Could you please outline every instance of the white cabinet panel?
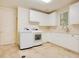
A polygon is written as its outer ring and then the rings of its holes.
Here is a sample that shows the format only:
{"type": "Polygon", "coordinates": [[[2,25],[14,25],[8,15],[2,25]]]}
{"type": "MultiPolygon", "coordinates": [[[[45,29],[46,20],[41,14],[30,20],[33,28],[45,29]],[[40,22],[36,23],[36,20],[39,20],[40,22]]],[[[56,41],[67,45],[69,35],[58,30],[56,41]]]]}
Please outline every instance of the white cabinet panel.
{"type": "Polygon", "coordinates": [[[78,38],[77,38],[73,36],[71,42],[70,43],[70,47],[68,47],[74,51],[79,52],[79,35],[78,37],[78,38]]]}
{"type": "Polygon", "coordinates": [[[49,35],[47,32],[42,32],[42,38],[43,42],[48,42],[49,38],[48,39],[49,35]]]}
{"type": "Polygon", "coordinates": [[[46,19],[47,15],[47,14],[37,11],[33,10],[30,10],[30,21],[35,22],[40,22],[46,19]]]}
{"type": "Polygon", "coordinates": [[[58,22],[57,24],[58,20],[58,17],[57,12],[52,12],[54,13],[48,14],[42,16],[45,17],[45,18],[41,20],[40,25],[43,26],[57,26],[58,22]]]}
{"type": "Polygon", "coordinates": [[[65,48],[67,48],[73,51],[78,52],[79,52],[79,38],[72,37],[72,35],[71,34],[67,34],[57,33],[50,33],[48,36],[51,38],[49,39],[48,40],[48,41],[57,45],[61,46],[65,48]]]}
{"type": "Polygon", "coordinates": [[[33,22],[38,22],[40,26],[48,26],[50,24],[48,18],[48,14],[43,13],[38,11],[32,10],[30,10],[30,21],[33,22]]]}
{"type": "Polygon", "coordinates": [[[31,10],[30,11],[30,21],[33,22],[38,22],[38,12],[31,10]]]}
{"type": "Polygon", "coordinates": [[[70,26],[72,24],[79,24],[79,2],[77,3],[76,3],[70,6],[69,13],[69,22],[70,26]]]}
{"type": "Polygon", "coordinates": [[[43,18],[42,13],[37,11],[31,10],[30,11],[30,21],[33,22],[38,22],[43,18]]]}
{"type": "Polygon", "coordinates": [[[43,26],[49,26],[50,22],[49,24],[48,14],[42,13],[41,15],[40,24],[38,25],[43,26]]]}
{"type": "Polygon", "coordinates": [[[48,15],[43,15],[44,19],[41,19],[40,24],[38,25],[43,26],[50,26],[49,20],[47,16],[48,15]]]}
{"type": "Polygon", "coordinates": [[[57,12],[51,13],[52,14],[47,14],[33,10],[30,10],[30,21],[33,22],[39,22],[39,25],[42,26],[57,26],[57,22],[58,18],[57,16],[57,12]]]}
{"type": "Polygon", "coordinates": [[[58,35],[55,33],[51,33],[48,35],[50,39],[47,39],[52,43],[56,43],[57,45],[57,40],[58,42],[57,37],[58,35]]]}
{"type": "Polygon", "coordinates": [[[58,18],[57,12],[52,12],[54,13],[49,14],[48,19],[50,21],[49,25],[50,23],[50,26],[57,26],[57,22],[58,18]]]}

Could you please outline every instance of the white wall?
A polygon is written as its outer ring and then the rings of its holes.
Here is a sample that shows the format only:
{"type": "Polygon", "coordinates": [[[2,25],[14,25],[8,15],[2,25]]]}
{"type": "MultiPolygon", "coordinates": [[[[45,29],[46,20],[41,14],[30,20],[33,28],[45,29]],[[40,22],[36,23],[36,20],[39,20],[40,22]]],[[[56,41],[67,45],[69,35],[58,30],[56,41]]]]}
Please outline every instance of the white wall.
{"type": "Polygon", "coordinates": [[[9,44],[15,43],[16,35],[16,9],[10,8],[0,7],[0,45],[9,44]]]}
{"type": "Polygon", "coordinates": [[[77,24],[73,25],[70,25],[69,27],[70,33],[72,33],[79,34],[79,25],[77,24]]]}
{"type": "Polygon", "coordinates": [[[24,27],[25,29],[29,24],[29,19],[28,21],[29,17],[29,9],[24,8],[22,7],[18,7],[17,13],[19,14],[17,14],[18,22],[17,20],[18,26],[18,32],[23,32],[24,31],[24,27]]]}

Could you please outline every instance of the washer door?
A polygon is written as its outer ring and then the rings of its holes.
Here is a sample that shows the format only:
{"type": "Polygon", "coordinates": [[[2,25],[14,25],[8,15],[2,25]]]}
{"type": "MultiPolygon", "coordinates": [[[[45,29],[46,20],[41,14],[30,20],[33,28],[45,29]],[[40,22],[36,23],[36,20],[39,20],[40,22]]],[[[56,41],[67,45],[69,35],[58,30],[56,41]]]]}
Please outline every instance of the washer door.
{"type": "Polygon", "coordinates": [[[35,34],[35,40],[41,40],[41,34],[35,34]]]}

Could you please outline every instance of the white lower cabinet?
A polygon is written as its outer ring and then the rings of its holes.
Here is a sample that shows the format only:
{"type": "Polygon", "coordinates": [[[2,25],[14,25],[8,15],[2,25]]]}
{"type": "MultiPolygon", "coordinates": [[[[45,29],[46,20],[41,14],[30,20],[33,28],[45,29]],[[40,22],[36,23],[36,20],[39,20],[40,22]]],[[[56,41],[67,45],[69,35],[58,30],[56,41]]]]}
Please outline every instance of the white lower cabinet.
{"type": "Polygon", "coordinates": [[[70,42],[67,43],[69,43],[68,48],[74,51],[79,52],[79,38],[74,37],[73,36],[71,40],[70,38],[70,42]]]}
{"type": "Polygon", "coordinates": [[[43,42],[47,42],[49,38],[47,37],[49,36],[47,32],[42,32],[42,38],[43,42]]]}
{"type": "Polygon", "coordinates": [[[58,33],[51,33],[47,36],[49,37],[47,38],[49,42],[53,43],[60,46],[71,50],[79,53],[79,38],[76,38],[70,34],[66,34],[58,33]]]}

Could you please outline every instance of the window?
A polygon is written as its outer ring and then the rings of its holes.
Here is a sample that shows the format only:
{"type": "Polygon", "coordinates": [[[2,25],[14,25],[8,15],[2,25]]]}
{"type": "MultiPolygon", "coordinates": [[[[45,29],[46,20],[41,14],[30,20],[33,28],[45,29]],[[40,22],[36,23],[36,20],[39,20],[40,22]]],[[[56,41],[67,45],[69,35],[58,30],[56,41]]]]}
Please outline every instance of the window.
{"type": "Polygon", "coordinates": [[[63,27],[68,25],[68,11],[60,13],[60,25],[63,26],[63,27]]]}

